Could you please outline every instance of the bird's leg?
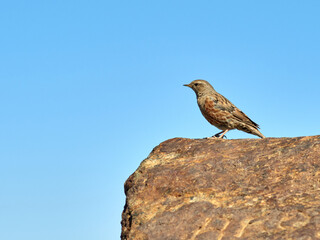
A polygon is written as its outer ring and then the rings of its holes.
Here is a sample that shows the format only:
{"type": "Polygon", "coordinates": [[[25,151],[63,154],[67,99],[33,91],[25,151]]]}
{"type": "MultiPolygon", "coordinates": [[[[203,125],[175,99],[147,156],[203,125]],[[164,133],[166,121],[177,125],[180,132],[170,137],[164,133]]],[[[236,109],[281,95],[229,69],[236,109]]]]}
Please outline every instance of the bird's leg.
{"type": "Polygon", "coordinates": [[[218,133],[211,137],[214,137],[219,138],[217,137],[221,136],[219,135],[225,131],[222,131],[218,133]]]}
{"type": "Polygon", "coordinates": [[[222,131],[216,134],[211,137],[207,137],[208,139],[215,138],[228,138],[224,135],[230,130],[226,130],[222,131]]]}
{"type": "Polygon", "coordinates": [[[217,138],[223,138],[225,134],[230,130],[228,129],[223,131],[222,130],[222,134],[217,138]]]}

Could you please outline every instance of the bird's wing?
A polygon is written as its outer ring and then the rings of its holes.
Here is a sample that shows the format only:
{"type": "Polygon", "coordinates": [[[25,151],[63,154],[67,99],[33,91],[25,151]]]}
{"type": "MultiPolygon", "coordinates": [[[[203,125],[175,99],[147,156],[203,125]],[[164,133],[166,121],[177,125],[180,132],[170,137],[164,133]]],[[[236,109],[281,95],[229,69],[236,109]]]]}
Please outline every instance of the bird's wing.
{"type": "Polygon", "coordinates": [[[233,118],[237,120],[245,123],[255,128],[259,128],[259,125],[253,121],[244,113],[233,104],[226,98],[222,95],[218,93],[216,93],[215,97],[211,99],[215,102],[215,107],[221,110],[229,112],[231,114],[233,118]]]}
{"type": "Polygon", "coordinates": [[[233,116],[238,119],[239,119],[244,122],[253,127],[258,129],[259,127],[259,125],[250,119],[247,115],[237,108],[236,108],[234,112],[233,111],[233,116]]]}

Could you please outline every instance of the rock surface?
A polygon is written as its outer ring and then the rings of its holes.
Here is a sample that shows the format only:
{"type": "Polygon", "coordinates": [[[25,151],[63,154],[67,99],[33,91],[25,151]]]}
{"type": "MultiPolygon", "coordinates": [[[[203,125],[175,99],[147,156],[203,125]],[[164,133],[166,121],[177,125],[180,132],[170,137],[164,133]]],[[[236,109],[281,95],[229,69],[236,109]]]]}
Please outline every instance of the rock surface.
{"type": "Polygon", "coordinates": [[[177,138],[168,140],[157,146],[128,179],[125,184],[126,203],[122,216],[122,232],[121,239],[147,240],[176,240],[185,239],[189,240],[240,239],[320,239],[320,135],[310,137],[227,140],[223,139],[189,139],[177,138]]]}

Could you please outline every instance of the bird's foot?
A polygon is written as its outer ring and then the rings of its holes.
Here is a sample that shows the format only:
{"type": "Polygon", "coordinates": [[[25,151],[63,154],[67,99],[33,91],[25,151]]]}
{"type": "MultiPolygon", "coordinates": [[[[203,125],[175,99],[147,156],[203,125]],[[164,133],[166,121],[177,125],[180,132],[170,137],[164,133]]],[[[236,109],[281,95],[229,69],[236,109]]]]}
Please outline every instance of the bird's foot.
{"type": "Polygon", "coordinates": [[[220,138],[224,139],[223,138],[227,139],[228,138],[224,135],[230,130],[226,130],[222,131],[216,134],[211,137],[207,137],[206,139],[211,139],[220,138]]]}
{"type": "Polygon", "coordinates": [[[217,133],[219,134],[217,134],[211,137],[214,138],[222,138],[223,140],[223,138],[227,139],[227,136],[225,135],[221,136],[221,134],[217,133]]]}
{"type": "Polygon", "coordinates": [[[227,139],[227,137],[225,135],[221,137],[220,138],[220,134],[215,134],[217,135],[214,135],[210,137],[206,137],[205,139],[212,139],[223,138],[227,139]]]}
{"type": "Polygon", "coordinates": [[[210,137],[206,137],[203,139],[214,139],[218,138],[218,137],[214,135],[214,136],[210,137]]]}
{"type": "Polygon", "coordinates": [[[219,138],[220,137],[220,133],[218,133],[214,135],[211,137],[219,138]]]}

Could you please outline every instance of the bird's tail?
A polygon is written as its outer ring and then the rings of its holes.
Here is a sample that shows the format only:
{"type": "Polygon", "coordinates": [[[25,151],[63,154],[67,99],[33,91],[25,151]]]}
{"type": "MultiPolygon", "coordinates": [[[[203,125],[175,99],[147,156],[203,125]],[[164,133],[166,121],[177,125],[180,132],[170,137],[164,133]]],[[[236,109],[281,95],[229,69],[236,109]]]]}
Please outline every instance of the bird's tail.
{"type": "Polygon", "coordinates": [[[256,128],[253,134],[260,137],[261,138],[267,138],[258,130],[256,128]]]}
{"type": "Polygon", "coordinates": [[[266,138],[258,129],[248,125],[240,125],[237,129],[248,133],[251,134],[255,135],[261,138],[266,138]]]}

